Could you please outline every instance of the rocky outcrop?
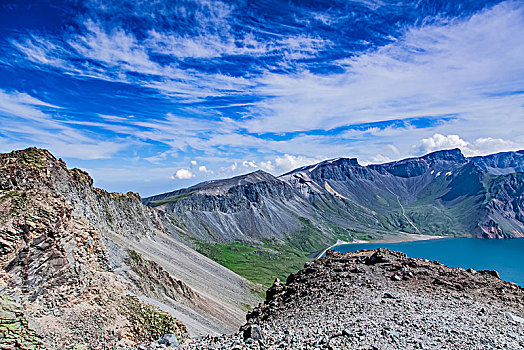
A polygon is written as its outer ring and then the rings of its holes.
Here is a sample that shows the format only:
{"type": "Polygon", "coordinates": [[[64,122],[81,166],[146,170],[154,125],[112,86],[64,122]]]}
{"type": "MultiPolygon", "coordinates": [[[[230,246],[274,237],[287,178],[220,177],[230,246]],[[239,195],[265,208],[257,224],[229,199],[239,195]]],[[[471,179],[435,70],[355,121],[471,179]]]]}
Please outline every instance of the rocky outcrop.
{"type": "Polygon", "coordinates": [[[24,314],[23,308],[5,296],[0,295],[0,349],[11,349],[30,350],[43,349],[43,343],[41,338],[36,331],[32,328],[24,314]]]}
{"type": "MultiPolygon", "coordinates": [[[[108,262],[99,231],[85,219],[75,216],[63,196],[34,187],[28,189],[18,186],[2,192],[2,200],[0,204],[0,248],[2,252],[0,263],[0,294],[7,296],[23,307],[23,317],[33,324],[43,346],[54,348],[69,348],[82,345],[91,348],[125,346],[154,340],[159,336],[154,328],[142,322],[144,317],[154,317],[167,326],[162,331],[178,334],[181,340],[188,335],[185,326],[157,308],[145,304],[126,294],[126,287],[114,273],[108,271],[108,262]],[[105,325],[100,327],[100,321],[105,325]]],[[[16,333],[19,338],[28,333],[27,327],[18,326],[16,333]]],[[[3,312],[9,312],[9,307],[2,306],[3,312]]],[[[12,348],[18,348],[16,344],[12,348]]]]}
{"type": "Polygon", "coordinates": [[[518,172],[524,172],[524,150],[520,151],[512,152],[503,152],[495,154],[484,156],[471,157],[469,160],[477,164],[485,171],[491,174],[497,175],[501,175],[513,173],[518,172]]]}
{"type": "Polygon", "coordinates": [[[378,171],[382,173],[389,173],[395,176],[406,178],[418,176],[422,175],[430,169],[437,170],[442,170],[450,167],[450,164],[463,164],[468,161],[457,147],[456,149],[437,151],[418,158],[410,158],[394,162],[376,165],[370,165],[370,168],[378,171]]]}
{"type": "Polygon", "coordinates": [[[344,254],[329,251],[326,257],[306,265],[303,270],[289,276],[285,284],[277,280],[267,293],[266,301],[247,315],[247,322],[236,334],[219,337],[195,340],[183,345],[183,349],[197,349],[211,347],[218,349],[265,349],[270,348],[317,349],[431,349],[454,348],[461,349],[524,348],[523,318],[524,314],[524,289],[514,284],[500,280],[495,271],[480,271],[449,268],[435,261],[409,258],[402,253],[381,249],[374,251],[362,251],[344,254]]]}
{"type": "Polygon", "coordinates": [[[112,193],[93,187],[93,181],[87,173],[79,169],[68,169],[65,163],[44,150],[32,148],[0,155],[0,294],[8,296],[24,307],[27,318],[38,325],[37,331],[48,345],[64,349],[66,344],[92,344],[93,348],[129,345],[158,339],[160,330],[182,338],[188,335],[186,327],[174,319],[173,315],[183,320],[194,335],[232,331],[241,324],[246,305],[254,304],[258,299],[251,291],[257,288],[247,281],[185,246],[168,234],[154,209],[144,206],[136,193],[112,193]]]}

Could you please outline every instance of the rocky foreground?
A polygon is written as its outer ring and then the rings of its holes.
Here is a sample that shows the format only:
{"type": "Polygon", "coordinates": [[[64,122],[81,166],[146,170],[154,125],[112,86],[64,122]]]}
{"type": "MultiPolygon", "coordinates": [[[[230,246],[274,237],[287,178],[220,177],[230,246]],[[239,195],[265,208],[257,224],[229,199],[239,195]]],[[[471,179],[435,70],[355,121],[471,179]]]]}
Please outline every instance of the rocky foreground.
{"type": "Polygon", "coordinates": [[[265,303],[248,314],[246,325],[236,334],[203,338],[186,342],[180,346],[185,349],[524,349],[524,293],[524,289],[512,283],[501,281],[495,271],[478,271],[449,268],[435,261],[409,258],[404,254],[382,249],[375,251],[363,251],[345,254],[329,251],[326,257],[306,265],[302,271],[289,276],[285,284],[277,280],[268,291],[265,303]]]}

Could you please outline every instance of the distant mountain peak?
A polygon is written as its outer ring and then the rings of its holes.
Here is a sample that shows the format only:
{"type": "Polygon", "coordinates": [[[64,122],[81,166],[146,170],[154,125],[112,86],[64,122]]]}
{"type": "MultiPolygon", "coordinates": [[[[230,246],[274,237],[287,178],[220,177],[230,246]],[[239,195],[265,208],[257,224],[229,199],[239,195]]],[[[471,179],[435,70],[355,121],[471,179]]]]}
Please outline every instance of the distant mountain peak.
{"type": "Polygon", "coordinates": [[[465,156],[464,156],[459,148],[453,148],[455,149],[440,150],[432,152],[421,157],[422,159],[427,160],[440,160],[455,161],[463,163],[467,162],[467,160],[465,156]]]}
{"type": "Polygon", "coordinates": [[[336,158],[324,161],[323,163],[336,164],[334,165],[341,164],[348,164],[354,166],[360,166],[360,164],[358,162],[357,158],[350,158],[338,157],[340,158],[336,158]]]}
{"type": "Polygon", "coordinates": [[[303,172],[311,172],[318,168],[326,166],[339,166],[346,165],[358,167],[362,166],[358,162],[357,158],[338,157],[338,158],[329,159],[318,163],[301,167],[290,171],[279,176],[280,177],[284,177],[293,174],[303,172]]]}

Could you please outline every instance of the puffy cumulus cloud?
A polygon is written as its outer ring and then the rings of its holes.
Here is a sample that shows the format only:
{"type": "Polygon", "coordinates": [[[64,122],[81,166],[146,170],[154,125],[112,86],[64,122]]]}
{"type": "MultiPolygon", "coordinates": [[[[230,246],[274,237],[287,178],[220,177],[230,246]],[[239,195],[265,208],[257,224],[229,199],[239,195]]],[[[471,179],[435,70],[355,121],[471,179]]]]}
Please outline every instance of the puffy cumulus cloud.
{"type": "Polygon", "coordinates": [[[274,172],[275,168],[273,161],[269,160],[267,161],[262,161],[259,163],[261,168],[266,171],[269,172],[274,172]]]}
{"type": "Polygon", "coordinates": [[[422,139],[418,147],[419,151],[423,153],[427,153],[438,150],[454,148],[460,148],[463,153],[467,156],[485,155],[499,152],[510,151],[521,148],[524,148],[524,142],[518,142],[511,140],[506,140],[501,138],[485,137],[477,138],[470,142],[463,139],[458,135],[449,135],[435,134],[431,137],[422,139]]]}
{"type": "Polygon", "coordinates": [[[283,173],[303,166],[313,164],[322,160],[317,158],[312,158],[300,155],[294,155],[286,154],[282,156],[279,156],[272,160],[263,161],[259,163],[260,167],[264,170],[274,173],[283,173]]]}
{"type": "Polygon", "coordinates": [[[175,178],[180,179],[190,179],[196,176],[190,171],[191,170],[181,168],[183,169],[181,169],[177,170],[175,174],[172,177],[173,180],[175,178]]]}
{"type": "Polygon", "coordinates": [[[196,166],[197,165],[197,161],[195,160],[191,160],[190,164],[191,162],[191,165],[196,166]]]}
{"type": "Polygon", "coordinates": [[[257,163],[253,161],[248,161],[246,160],[242,162],[242,166],[246,168],[258,168],[257,163]]]}
{"type": "Polygon", "coordinates": [[[470,144],[463,140],[457,135],[449,135],[435,134],[431,137],[427,138],[421,140],[420,151],[424,153],[427,153],[438,150],[456,148],[465,148],[470,144]]]}
{"type": "Polygon", "coordinates": [[[211,170],[207,169],[207,167],[203,165],[201,165],[201,167],[200,165],[198,169],[199,171],[199,172],[207,174],[211,174],[215,173],[211,170]]]}

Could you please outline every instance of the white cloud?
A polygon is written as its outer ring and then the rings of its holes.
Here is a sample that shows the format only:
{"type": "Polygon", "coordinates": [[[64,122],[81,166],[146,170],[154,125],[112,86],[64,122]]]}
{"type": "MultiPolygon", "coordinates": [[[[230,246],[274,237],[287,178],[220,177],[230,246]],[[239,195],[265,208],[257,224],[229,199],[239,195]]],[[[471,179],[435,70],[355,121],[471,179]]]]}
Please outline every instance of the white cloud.
{"type": "Polygon", "coordinates": [[[269,172],[273,173],[275,169],[275,167],[274,163],[270,160],[266,161],[262,161],[259,163],[261,168],[266,171],[269,172]]]}
{"type": "Polygon", "coordinates": [[[260,95],[272,97],[263,100],[251,110],[253,117],[244,124],[248,130],[255,133],[300,131],[315,129],[328,130],[340,126],[396,119],[449,115],[468,116],[479,123],[494,115],[488,115],[481,110],[490,107],[511,106],[510,113],[522,115],[524,96],[513,96],[512,92],[521,90],[524,74],[522,63],[524,59],[524,36],[514,34],[524,32],[524,7],[516,1],[499,5],[474,15],[468,19],[410,28],[396,41],[377,50],[339,61],[345,72],[338,74],[318,75],[306,70],[293,74],[266,73],[260,80],[256,90],[260,95]]]}
{"type": "MultiPolygon", "coordinates": [[[[370,163],[377,164],[386,163],[392,161],[392,159],[388,157],[381,154],[378,154],[372,158],[372,162],[370,163]]],[[[361,164],[364,165],[366,164],[361,164]]]]}
{"type": "Polygon", "coordinates": [[[198,170],[203,173],[208,174],[213,174],[215,173],[211,170],[207,169],[207,167],[203,165],[202,165],[200,166],[199,166],[198,170]]]}
{"type": "Polygon", "coordinates": [[[463,148],[468,147],[469,143],[463,140],[457,135],[449,135],[445,136],[440,134],[434,134],[432,137],[421,140],[421,144],[420,148],[422,152],[427,153],[437,150],[446,149],[459,148],[463,148]]]}
{"type": "Polygon", "coordinates": [[[248,168],[258,168],[258,167],[254,161],[248,161],[246,160],[242,162],[242,166],[248,168]]]}
{"type": "Polygon", "coordinates": [[[24,148],[28,146],[35,146],[48,149],[59,157],[67,157],[87,160],[111,158],[117,152],[129,146],[132,142],[127,140],[121,140],[116,138],[112,140],[102,140],[96,139],[90,134],[81,130],[71,127],[67,121],[55,116],[55,111],[62,108],[45,102],[27,94],[16,91],[8,92],[0,89],[0,120],[3,132],[9,135],[9,139],[0,143],[2,151],[10,151],[14,148],[24,148]]]}
{"type": "Polygon", "coordinates": [[[463,153],[467,156],[485,155],[499,152],[515,150],[520,148],[524,148],[524,142],[519,143],[511,140],[506,140],[499,138],[486,137],[482,138],[478,138],[470,142],[463,139],[458,135],[447,135],[435,134],[429,138],[422,139],[418,147],[419,151],[423,153],[427,153],[438,150],[454,148],[460,148],[463,153]]]}
{"type": "Polygon", "coordinates": [[[196,176],[189,170],[187,169],[180,169],[178,170],[177,170],[174,176],[175,177],[179,179],[190,179],[196,176]]]}
{"type": "Polygon", "coordinates": [[[282,156],[278,156],[274,159],[260,162],[259,164],[262,169],[266,171],[274,173],[277,175],[303,166],[317,163],[322,160],[318,158],[312,158],[299,155],[294,155],[286,154],[282,156]]]}
{"type": "Polygon", "coordinates": [[[275,163],[276,167],[283,171],[287,171],[303,166],[313,164],[319,161],[318,159],[311,158],[303,156],[298,156],[286,154],[283,156],[275,158],[275,163]]]}
{"type": "Polygon", "coordinates": [[[191,165],[196,166],[197,165],[197,161],[195,160],[191,160],[190,164],[191,162],[191,165]]]}

